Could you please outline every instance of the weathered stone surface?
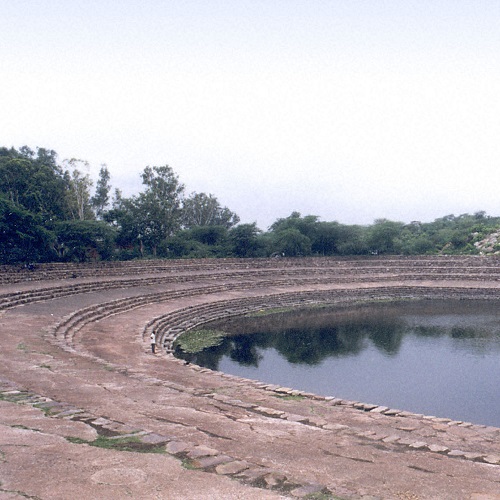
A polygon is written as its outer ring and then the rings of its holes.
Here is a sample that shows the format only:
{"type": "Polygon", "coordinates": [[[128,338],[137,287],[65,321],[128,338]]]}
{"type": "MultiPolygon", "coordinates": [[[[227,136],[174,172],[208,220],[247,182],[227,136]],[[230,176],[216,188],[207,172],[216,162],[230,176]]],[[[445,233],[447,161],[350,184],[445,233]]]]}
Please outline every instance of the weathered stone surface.
{"type": "Polygon", "coordinates": [[[302,498],[307,497],[307,496],[327,492],[325,492],[325,488],[323,485],[315,484],[307,484],[294,489],[290,493],[293,497],[302,498]]]}
{"type": "Polygon", "coordinates": [[[288,420],[292,422],[305,423],[307,423],[309,418],[301,415],[291,414],[284,414],[284,417],[288,420]]]}
{"type": "Polygon", "coordinates": [[[222,455],[210,456],[205,456],[195,459],[191,461],[191,466],[198,469],[210,468],[222,464],[235,460],[229,456],[221,454],[222,455]]]}
{"type": "MultiPolygon", "coordinates": [[[[23,305],[1,310],[0,393],[15,391],[17,419],[12,416],[5,400],[0,401],[0,436],[2,489],[24,498],[123,498],[124,487],[132,498],[240,498],[256,500],[282,498],[294,487],[300,495],[307,483],[325,483],[334,497],[368,499],[388,497],[451,500],[482,494],[493,497],[498,490],[499,430],[489,427],[435,419],[354,401],[318,395],[264,383],[260,384],[189,365],[162,352],[152,357],[147,344],[149,328],[156,328],[168,343],[186,328],[217,317],[221,313],[255,312],[270,307],[294,308],[300,305],[394,298],[483,298],[500,300],[500,260],[489,264],[475,258],[401,258],[392,256],[386,259],[301,259],[162,262],[103,263],[90,270],[79,264],[76,277],[67,280],[18,282],[0,289],[0,307],[12,301],[17,293],[25,294],[23,305]],[[109,437],[116,435],[169,436],[165,449],[173,454],[132,453],[77,444],[80,439],[91,441],[98,435],[109,437]],[[27,295],[53,287],[65,296],[39,296],[34,303],[27,295]],[[202,445],[218,453],[189,459],[186,455],[202,445]],[[323,425],[320,429],[290,415],[312,416],[323,425]],[[409,445],[421,441],[438,444],[417,449],[409,445]],[[279,475],[268,477],[279,484],[272,486],[262,479],[272,471],[279,475]],[[27,349],[17,349],[20,330],[27,349]],[[443,450],[464,450],[456,459],[443,450]],[[31,408],[34,403],[48,403],[44,411],[31,408]],[[240,469],[238,462],[252,465],[233,474],[223,473],[240,469]],[[301,398],[276,398],[277,394],[297,395],[301,398]],[[273,410],[267,415],[254,410],[259,407],[273,410]],[[51,370],[39,369],[50,358],[51,370]],[[393,442],[392,437],[401,434],[402,439],[393,442]],[[230,459],[235,462],[213,464],[230,459]]],[[[52,270],[63,277],[65,263],[52,270]]],[[[149,447],[131,441],[143,452],[149,447]]],[[[4,267],[0,280],[6,280],[4,267]]]]}
{"type": "Polygon", "coordinates": [[[409,445],[412,448],[417,449],[421,449],[426,447],[429,445],[425,442],[421,441],[416,441],[418,442],[414,442],[409,445]]]}
{"type": "Polygon", "coordinates": [[[323,419],[325,418],[317,417],[313,417],[315,416],[311,417],[308,417],[307,420],[310,424],[315,426],[318,427],[322,427],[328,424],[327,420],[323,419]]]}
{"type": "Polygon", "coordinates": [[[483,461],[487,463],[496,465],[500,465],[500,455],[488,455],[483,458],[483,461]]]}
{"type": "Polygon", "coordinates": [[[245,470],[249,468],[249,464],[245,461],[230,461],[232,462],[225,463],[217,466],[215,471],[219,474],[224,475],[231,475],[240,473],[245,470]]]}
{"type": "Polygon", "coordinates": [[[383,442],[388,443],[392,443],[397,442],[401,439],[400,436],[396,435],[390,435],[382,440],[383,442]]]}
{"type": "Polygon", "coordinates": [[[389,408],[384,406],[378,406],[370,411],[373,413],[383,413],[390,409],[389,408]]]}
{"type": "Polygon", "coordinates": [[[201,446],[196,446],[190,449],[187,454],[189,458],[195,458],[207,456],[214,456],[219,454],[220,452],[217,450],[206,446],[200,445],[201,446]]]}
{"type": "Polygon", "coordinates": [[[450,452],[449,448],[446,447],[441,445],[434,444],[430,444],[428,447],[430,451],[437,453],[447,453],[449,450],[450,452]]]}
{"type": "Polygon", "coordinates": [[[328,423],[324,425],[323,424],[323,429],[334,431],[337,431],[349,429],[350,428],[346,425],[335,423],[328,423]]]}
{"type": "Polygon", "coordinates": [[[167,442],[166,448],[167,452],[174,455],[181,454],[187,452],[192,447],[188,443],[176,441],[172,441],[168,443],[167,442]]]}
{"type": "Polygon", "coordinates": [[[285,412],[271,408],[264,407],[260,406],[254,407],[254,411],[266,416],[276,418],[280,418],[285,412]]]}
{"type": "Polygon", "coordinates": [[[162,444],[167,442],[169,438],[154,433],[150,433],[139,437],[140,441],[147,444],[162,444]]]}
{"type": "Polygon", "coordinates": [[[264,480],[267,486],[270,487],[275,487],[281,484],[287,480],[287,476],[285,474],[278,472],[274,472],[274,471],[270,473],[269,473],[264,476],[264,480]]]}

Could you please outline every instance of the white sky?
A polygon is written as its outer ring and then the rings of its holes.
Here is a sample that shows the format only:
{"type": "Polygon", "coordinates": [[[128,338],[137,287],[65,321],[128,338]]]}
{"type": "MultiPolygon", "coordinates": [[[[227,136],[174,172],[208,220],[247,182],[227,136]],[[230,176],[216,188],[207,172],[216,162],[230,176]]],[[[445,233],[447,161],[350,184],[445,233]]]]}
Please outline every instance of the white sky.
{"type": "Polygon", "coordinates": [[[142,190],[140,174],[146,165],[170,165],[190,192],[212,193],[246,222],[257,222],[261,230],[295,210],[304,215],[318,215],[322,221],[369,224],[376,218],[431,221],[440,216],[485,210],[489,215],[500,215],[500,2],[496,0],[0,0],[0,146],[54,148],[60,159],[74,157],[90,161],[94,176],[104,162],[112,173],[112,184],[128,196],[142,190]]]}

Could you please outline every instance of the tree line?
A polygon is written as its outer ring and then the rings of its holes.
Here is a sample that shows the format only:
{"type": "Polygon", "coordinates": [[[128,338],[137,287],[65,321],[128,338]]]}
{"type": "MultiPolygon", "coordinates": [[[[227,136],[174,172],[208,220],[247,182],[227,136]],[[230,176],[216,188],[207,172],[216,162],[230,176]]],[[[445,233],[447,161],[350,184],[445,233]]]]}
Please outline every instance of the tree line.
{"type": "Polygon", "coordinates": [[[76,158],[66,159],[59,163],[55,151],[43,148],[31,149],[24,145],[20,149],[0,147],[0,262],[6,264],[66,261],[124,260],[142,258],[270,257],[277,256],[404,254],[409,255],[446,253],[469,254],[500,251],[500,246],[494,239],[482,247],[480,242],[500,228],[500,217],[490,217],[485,212],[446,216],[429,223],[413,222],[409,224],[379,218],[370,225],[350,225],[321,221],[317,215],[303,216],[298,211],[285,218],[279,218],[264,232],[254,223],[241,223],[237,214],[221,204],[213,194],[195,192],[186,194],[184,185],[170,166],[146,166],[141,174],[142,190],[136,195],[124,197],[119,189],[112,191],[109,169],[102,164],[96,182],[90,177],[88,162],[76,158]]]}

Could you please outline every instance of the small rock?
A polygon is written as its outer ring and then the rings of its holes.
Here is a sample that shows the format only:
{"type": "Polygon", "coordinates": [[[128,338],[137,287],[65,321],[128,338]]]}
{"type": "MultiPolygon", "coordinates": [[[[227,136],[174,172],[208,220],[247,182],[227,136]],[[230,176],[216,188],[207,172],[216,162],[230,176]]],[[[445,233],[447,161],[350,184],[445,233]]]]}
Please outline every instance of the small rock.
{"type": "Polygon", "coordinates": [[[189,448],[190,450],[190,446],[188,443],[177,441],[171,441],[173,442],[169,442],[166,446],[166,451],[171,454],[174,455],[180,454],[186,452],[189,448]]]}
{"type": "Polygon", "coordinates": [[[223,464],[234,461],[232,457],[225,455],[217,455],[215,456],[206,456],[196,459],[191,462],[191,466],[198,469],[204,469],[213,467],[218,465],[223,464]]]}
{"type": "Polygon", "coordinates": [[[450,449],[444,446],[433,444],[432,444],[428,447],[430,451],[437,453],[447,453],[449,450],[450,449]]]}
{"type": "Polygon", "coordinates": [[[219,451],[215,449],[207,447],[208,446],[199,445],[201,446],[196,446],[189,451],[188,453],[188,457],[191,458],[195,458],[207,456],[214,456],[219,454],[219,451]]]}
{"type": "Polygon", "coordinates": [[[420,442],[414,442],[409,445],[412,448],[417,449],[421,449],[427,447],[427,443],[418,441],[420,442]]]}
{"type": "Polygon", "coordinates": [[[268,487],[275,487],[283,483],[287,478],[284,474],[277,472],[272,472],[268,474],[264,477],[264,480],[268,487]]]}
{"type": "Polygon", "coordinates": [[[483,461],[487,463],[496,465],[500,465],[500,455],[489,455],[484,457],[483,456],[483,461]]]}
{"type": "Polygon", "coordinates": [[[215,470],[217,474],[224,475],[230,475],[237,474],[249,468],[249,464],[244,461],[233,461],[231,462],[225,463],[217,466],[215,470]]]}

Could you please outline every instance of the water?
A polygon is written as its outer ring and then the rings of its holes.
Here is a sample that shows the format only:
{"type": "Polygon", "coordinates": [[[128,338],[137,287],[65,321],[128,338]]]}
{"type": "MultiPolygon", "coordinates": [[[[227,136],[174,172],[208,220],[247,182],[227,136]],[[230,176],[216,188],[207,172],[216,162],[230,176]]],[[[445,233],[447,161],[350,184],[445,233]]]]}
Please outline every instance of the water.
{"type": "Polygon", "coordinates": [[[232,334],[220,346],[205,350],[191,359],[200,365],[232,374],[310,392],[436,416],[500,427],[500,309],[497,302],[479,301],[424,301],[376,304],[345,309],[318,309],[258,317],[242,317],[209,325],[232,334]]]}

